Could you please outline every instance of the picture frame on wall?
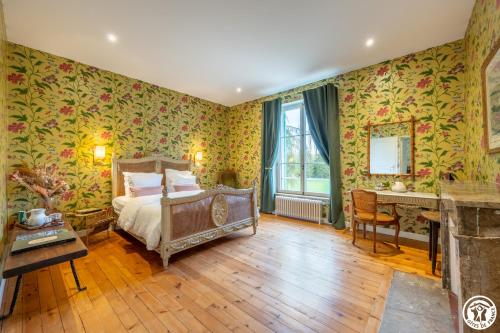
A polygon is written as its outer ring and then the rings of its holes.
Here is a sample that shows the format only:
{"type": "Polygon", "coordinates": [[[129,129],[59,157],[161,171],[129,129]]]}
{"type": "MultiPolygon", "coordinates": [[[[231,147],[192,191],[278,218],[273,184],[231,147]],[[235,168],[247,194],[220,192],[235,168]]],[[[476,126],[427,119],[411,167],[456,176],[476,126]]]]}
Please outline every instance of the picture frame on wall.
{"type": "Polygon", "coordinates": [[[487,151],[491,154],[496,153],[500,153],[500,54],[499,50],[500,42],[499,38],[485,60],[482,67],[482,90],[483,100],[484,138],[487,151]]]}

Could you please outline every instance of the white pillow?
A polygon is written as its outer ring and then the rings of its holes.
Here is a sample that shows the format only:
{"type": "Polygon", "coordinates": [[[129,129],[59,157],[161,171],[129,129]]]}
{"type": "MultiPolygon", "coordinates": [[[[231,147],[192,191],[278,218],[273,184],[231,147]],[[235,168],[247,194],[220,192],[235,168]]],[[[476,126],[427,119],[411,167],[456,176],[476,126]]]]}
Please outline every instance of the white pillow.
{"type": "Polygon", "coordinates": [[[127,172],[123,172],[124,179],[125,195],[129,197],[131,196],[130,187],[153,187],[160,186],[163,178],[163,174],[153,173],[141,173],[127,172]]]}
{"type": "MultiPolygon", "coordinates": [[[[193,175],[193,172],[188,170],[165,169],[165,184],[167,188],[167,192],[175,192],[174,184],[175,178],[176,180],[176,175],[191,176],[193,175]]],[[[182,184],[183,185],[192,185],[190,184],[182,184]]],[[[177,184],[177,185],[181,185],[181,184],[177,184]]]]}
{"type": "Polygon", "coordinates": [[[192,171],[186,170],[185,170],[167,169],[169,168],[165,169],[165,175],[168,177],[169,174],[177,174],[188,175],[192,175],[192,171]]]}
{"type": "Polygon", "coordinates": [[[167,180],[166,182],[167,186],[167,191],[171,193],[171,192],[175,192],[175,185],[195,185],[196,183],[196,176],[192,175],[188,175],[180,173],[172,173],[170,172],[166,174],[167,180]]]}

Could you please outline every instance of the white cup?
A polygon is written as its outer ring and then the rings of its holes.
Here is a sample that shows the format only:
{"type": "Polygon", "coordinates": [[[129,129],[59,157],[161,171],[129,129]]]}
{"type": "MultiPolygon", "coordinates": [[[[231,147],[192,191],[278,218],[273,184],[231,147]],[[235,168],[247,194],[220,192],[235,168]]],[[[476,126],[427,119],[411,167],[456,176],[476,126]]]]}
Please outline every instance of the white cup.
{"type": "Polygon", "coordinates": [[[52,213],[54,214],[50,214],[49,216],[51,219],[51,221],[60,221],[62,218],[62,213],[52,213]]]}

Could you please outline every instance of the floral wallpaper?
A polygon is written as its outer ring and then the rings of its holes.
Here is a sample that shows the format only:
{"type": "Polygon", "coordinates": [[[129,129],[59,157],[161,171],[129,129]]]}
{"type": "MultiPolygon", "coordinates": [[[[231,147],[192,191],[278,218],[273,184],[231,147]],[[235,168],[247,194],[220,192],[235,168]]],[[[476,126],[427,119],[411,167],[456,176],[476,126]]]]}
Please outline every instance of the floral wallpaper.
{"type": "Polygon", "coordinates": [[[464,39],[465,51],[465,115],[467,125],[465,135],[465,171],[468,179],[474,180],[500,183],[500,154],[488,154],[484,144],[483,117],[482,92],[481,69],[484,61],[495,43],[500,37],[500,1],[492,0],[478,0],[475,4],[464,39]]]}
{"type": "MultiPolygon", "coordinates": [[[[161,153],[175,159],[186,159],[197,151],[202,151],[204,157],[200,167],[193,168],[204,188],[215,185],[218,174],[225,166],[228,155],[225,135],[227,107],[154,85],[19,45],[9,43],[7,47],[8,130],[9,136],[8,167],[10,172],[23,163],[33,166],[43,164],[54,164],[59,168],[59,172],[71,186],[70,190],[60,198],[58,206],[63,212],[86,207],[101,207],[111,202],[111,157],[113,153],[118,157],[137,158],[154,153],[161,153]],[[93,149],[95,145],[106,145],[106,157],[103,163],[93,163],[93,149]]],[[[38,198],[10,181],[8,186],[10,213],[36,205],[38,198]]]]}
{"type": "MultiPolygon", "coordinates": [[[[493,1],[479,1],[474,8],[465,41],[457,41],[316,82],[284,92],[229,108],[177,92],[15,44],[7,44],[6,70],[8,119],[8,172],[23,163],[30,165],[55,164],[71,186],[70,191],[59,199],[59,208],[65,211],[91,206],[108,205],[111,198],[111,155],[135,158],[158,152],[174,158],[187,158],[196,151],[204,151],[204,161],[196,170],[204,187],[215,185],[219,171],[228,167],[237,171],[239,186],[246,187],[260,177],[261,123],[261,102],[281,96],[284,103],[300,99],[302,91],[331,82],[339,87],[342,147],[341,158],[344,210],[350,212],[349,190],[358,187],[371,187],[378,181],[394,181],[394,177],[366,177],[366,124],[406,120],[412,115],[416,116],[416,178],[413,184],[417,191],[438,192],[437,180],[441,172],[454,172],[458,177],[488,180],[499,178],[499,158],[486,155],[481,149],[482,129],[479,69],[496,32],[492,28],[498,20],[498,5],[493,1]],[[103,163],[93,163],[92,147],[105,144],[107,155],[103,163]],[[465,126],[464,118],[476,126],[465,126]]],[[[10,213],[36,205],[37,198],[9,181],[8,186],[10,213]]],[[[423,234],[427,232],[427,225],[416,221],[417,209],[404,209],[401,230],[423,234]]],[[[411,179],[402,179],[409,185],[411,179]]]]}
{"type": "MultiPolygon", "coordinates": [[[[416,178],[414,184],[417,191],[438,192],[438,180],[440,172],[453,172],[459,177],[464,178],[463,152],[464,114],[463,94],[464,66],[464,55],[463,40],[454,42],[364,68],[261,99],[245,103],[231,108],[228,123],[230,130],[228,143],[231,151],[229,166],[238,172],[240,186],[246,186],[260,175],[260,154],[261,102],[281,96],[284,103],[302,98],[301,91],[332,82],[339,87],[341,120],[341,161],[344,207],[349,217],[350,205],[349,191],[354,188],[373,187],[376,182],[385,181],[394,181],[394,177],[366,177],[367,155],[367,138],[365,126],[368,122],[381,123],[408,119],[412,114],[418,119],[415,130],[416,178]]],[[[406,209],[400,212],[403,216],[401,223],[403,231],[423,234],[427,232],[426,224],[417,222],[418,209],[406,209]]],[[[405,179],[405,183],[411,183],[410,179],[405,179]]]]}
{"type": "Polygon", "coordinates": [[[407,138],[410,134],[411,125],[408,121],[403,123],[396,123],[386,124],[378,126],[372,126],[371,129],[371,134],[370,132],[372,138],[378,138],[398,136],[402,137],[406,136],[407,138]]]}
{"type": "Polygon", "coordinates": [[[7,224],[7,191],[6,187],[7,165],[7,149],[8,145],[7,130],[7,117],[6,94],[5,58],[6,54],[6,37],[3,13],[3,6],[0,1],[0,257],[2,257],[4,245],[6,238],[6,234],[5,232],[7,224]]]}

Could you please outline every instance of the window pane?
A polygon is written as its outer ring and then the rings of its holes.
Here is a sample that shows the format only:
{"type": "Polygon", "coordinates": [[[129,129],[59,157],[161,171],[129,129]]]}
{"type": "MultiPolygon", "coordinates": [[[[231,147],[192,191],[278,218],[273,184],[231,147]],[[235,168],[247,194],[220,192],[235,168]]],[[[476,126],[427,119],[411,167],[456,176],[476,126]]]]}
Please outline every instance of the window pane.
{"type": "Polygon", "coordinates": [[[305,186],[305,192],[312,193],[329,194],[330,185],[329,174],[329,167],[321,156],[310,134],[305,135],[305,150],[304,154],[305,158],[305,178],[304,182],[305,186]]]}
{"type": "Polygon", "coordinates": [[[322,163],[309,163],[305,164],[305,192],[327,194],[329,194],[330,185],[329,174],[329,166],[324,162],[322,163]]]}
{"type": "Polygon", "coordinates": [[[300,164],[281,164],[281,170],[280,189],[287,191],[301,191],[301,169],[300,164]]]}
{"type": "Polygon", "coordinates": [[[300,136],[294,136],[290,137],[286,137],[281,139],[282,142],[281,147],[281,153],[282,151],[281,160],[282,163],[301,163],[300,150],[300,136]]]}
{"type": "Polygon", "coordinates": [[[281,134],[283,136],[300,135],[300,129],[301,115],[300,108],[299,106],[296,108],[294,108],[286,111],[282,113],[283,115],[283,130],[281,134]]]}
{"type": "Polygon", "coordinates": [[[305,163],[325,163],[323,158],[321,156],[315,145],[311,135],[309,134],[310,135],[305,135],[305,163]]]}

